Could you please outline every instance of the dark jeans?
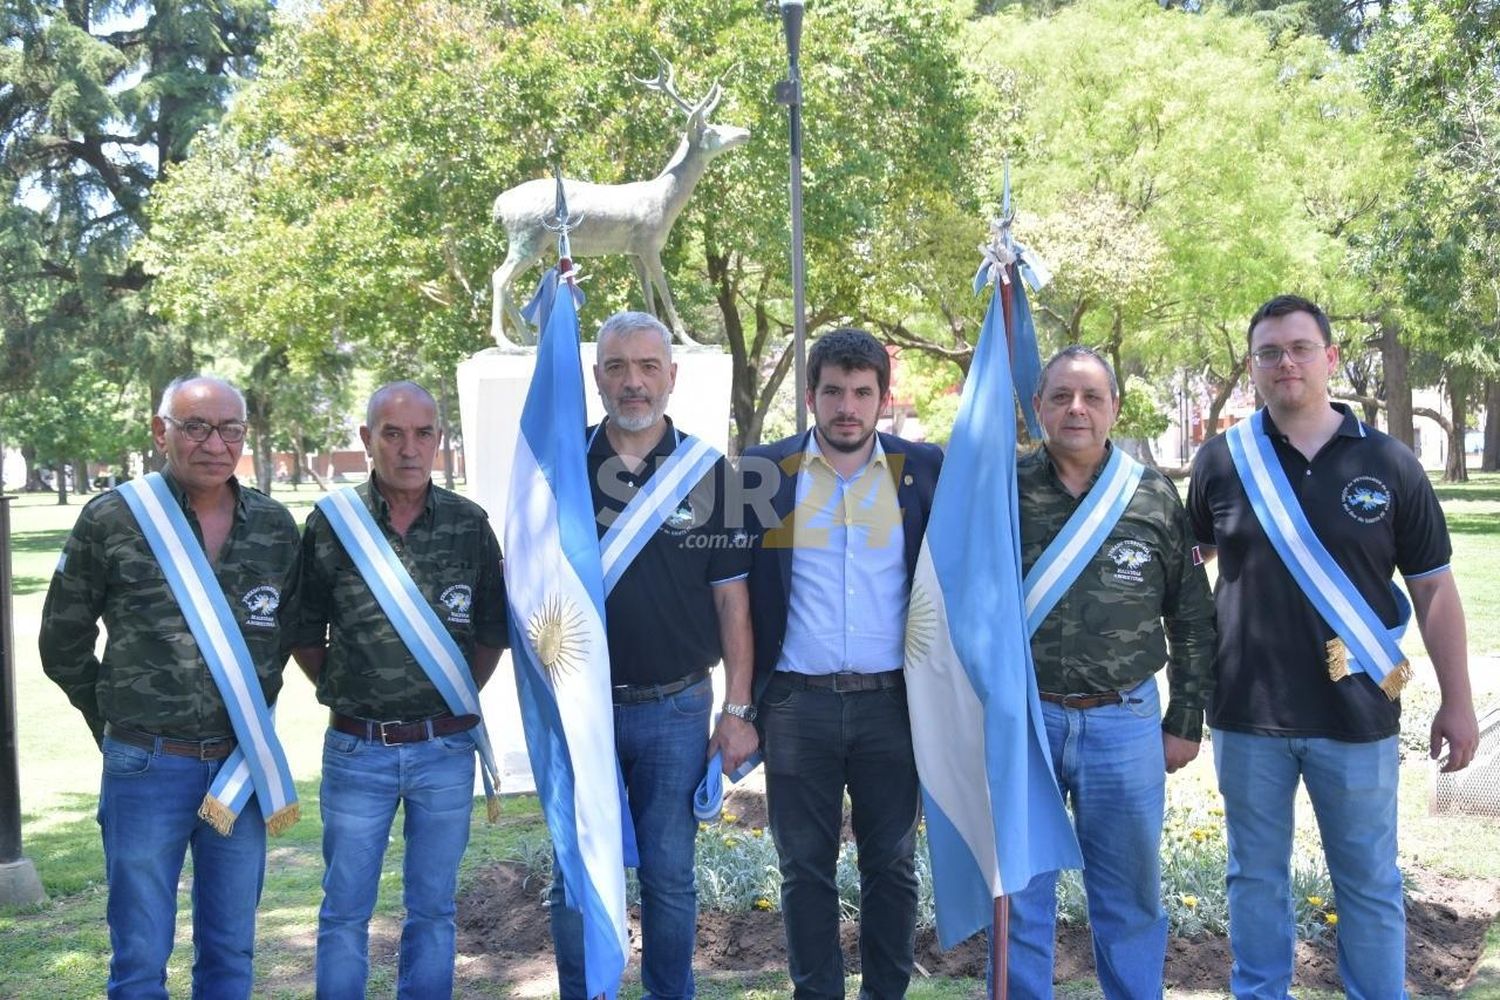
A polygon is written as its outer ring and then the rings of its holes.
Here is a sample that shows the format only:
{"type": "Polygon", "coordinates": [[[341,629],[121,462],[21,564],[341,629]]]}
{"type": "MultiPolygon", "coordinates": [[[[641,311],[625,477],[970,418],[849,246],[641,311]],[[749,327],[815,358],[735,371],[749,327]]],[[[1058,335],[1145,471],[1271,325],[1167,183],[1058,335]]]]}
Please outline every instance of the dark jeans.
{"type": "Polygon", "coordinates": [[[860,875],[860,953],[862,972],[861,999],[890,1000],[904,996],[912,973],[917,895],[914,857],[919,791],[904,688],[852,693],[795,688],[780,674],[772,678],[761,704],[769,822],[779,856],[782,879],[781,899],[791,977],[797,1000],[844,998],[844,970],[839,941],[839,902],[835,876],[841,838],[844,791],[849,793],[860,875]]]}
{"type": "MultiPolygon", "coordinates": [[[[658,701],[614,706],[615,740],[640,854],[642,1000],[689,1000],[696,994],[692,963],[696,940],[695,842],[698,824],[692,809],[693,793],[704,774],[713,688],[708,679],[658,701]]],[[[562,879],[557,878],[550,891],[550,911],[561,1000],[587,1000],[583,920],[579,911],[566,909],[562,879]]]]}

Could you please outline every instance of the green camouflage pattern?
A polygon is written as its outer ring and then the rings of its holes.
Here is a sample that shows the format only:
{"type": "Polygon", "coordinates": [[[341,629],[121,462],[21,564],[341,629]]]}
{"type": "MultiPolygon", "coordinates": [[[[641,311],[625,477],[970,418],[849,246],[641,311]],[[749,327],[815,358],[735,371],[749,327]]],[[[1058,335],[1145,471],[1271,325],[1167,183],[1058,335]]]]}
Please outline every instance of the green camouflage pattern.
{"type": "MultiPolygon", "coordinates": [[[[1182,503],[1173,482],[1149,467],[1128,507],[1089,564],[1037,630],[1031,643],[1039,690],[1057,694],[1096,693],[1133,688],[1167,664],[1170,696],[1163,722],[1163,730],[1191,741],[1201,741],[1204,711],[1212,693],[1216,633],[1212,600],[1204,569],[1195,552],[1182,503]]],[[[1081,502],[1066,492],[1044,447],[1020,458],[1018,469],[1019,507],[1023,572],[1030,569],[1081,502]]]]}
{"type": "MultiPolygon", "coordinates": [[[[303,537],[302,600],[294,645],[329,647],[317,685],[318,700],[340,714],[378,721],[415,720],[440,715],[449,708],[392,625],[323,513],[316,509],[308,516],[303,537]]],[[[476,644],[500,649],[507,645],[506,605],[499,545],[482,506],[432,484],[424,509],[402,539],[390,526],[388,504],[370,480],[355,489],[428,602],[472,665],[476,644]]]]}
{"type": "MultiPolygon", "coordinates": [[[[111,490],[86,504],[66,541],[45,601],[39,640],[42,667],[81,712],[98,742],[106,723],[188,741],[232,736],[231,723],[222,697],[143,532],[122,496],[111,490]],[[108,636],[102,658],[96,657],[95,648],[101,618],[108,636]]],[[[283,505],[230,479],[237,496],[234,522],[214,571],[250,652],[268,705],[280,692],[297,602],[299,543],[295,521],[283,505]]],[[[179,486],[167,471],[163,475],[202,545],[198,521],[179,486]]]]}

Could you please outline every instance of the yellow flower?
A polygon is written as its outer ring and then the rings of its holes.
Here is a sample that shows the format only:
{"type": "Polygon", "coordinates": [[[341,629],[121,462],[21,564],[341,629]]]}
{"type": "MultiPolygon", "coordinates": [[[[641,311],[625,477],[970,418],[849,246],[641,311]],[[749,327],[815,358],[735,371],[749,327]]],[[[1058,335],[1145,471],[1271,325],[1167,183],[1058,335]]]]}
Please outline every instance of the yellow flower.
{"type": "Polygon", "coordinates": [[[758,838],[763,836],[763,828],[755,827],[750,830],[750,834],[754,837],[758,838]]]}
{"type": "Polygon", "coordinates": [[[1215,806],[1210,808],[1209,811],[1210,815],[1221,817],[1224,815],[1224,811],[1222,807],[1215,806]]]}
{"type": "Polygon", "coordinates": [[[763,897],[755,900],[753,904],[754,909],[764,911],[768,911],[772,909],[772,903],[767,899],[763,897]]]}
{"type": "Polygon", "coordinates": [[[1330,926],[1336,926],[1338,922],[1338,915],[1332,911],[1324,915],[1325,923],[1330,926]]]}
{"type": "Polygon", "coordinates": [[[1320,907],[1323,905],[1324,901],[1321,896],[1311,895],[1306,898],[1306,902],[1313,907],[1320,907]]]}
{"type": "Polygon", "coordinates": [[[707,830],[709,826],[709,824],[705,822],[701,822],[698,824],[698,828],[700,831],[707,830]]]}
{"type": "Polygon", "coordinates": [[[739,817],[735,814],[727,812],[722,814],[722,821],[725,823],[735,823],[739,817]]]}
{"type": "Polygon", "coordinates": [[[1180,898],[1183,905],[1190,909],[1194,909],[1198,904],[1198,898],[1194,895],[1184,895],[1180,898]]]}
{"type": "Polygon", "coordinates": [[[1207,832],[1200,828],[1196,828],[1191,831],[1191,838],[1196,842],[1201,842],[1206,839],[1207,832]]]}
{"type": "Polygon", "coordinates": [[[723,839],[724,846],[729,847],[735,846],[737,842],[735,838],[730,836],[725,836],[723,839]]]}

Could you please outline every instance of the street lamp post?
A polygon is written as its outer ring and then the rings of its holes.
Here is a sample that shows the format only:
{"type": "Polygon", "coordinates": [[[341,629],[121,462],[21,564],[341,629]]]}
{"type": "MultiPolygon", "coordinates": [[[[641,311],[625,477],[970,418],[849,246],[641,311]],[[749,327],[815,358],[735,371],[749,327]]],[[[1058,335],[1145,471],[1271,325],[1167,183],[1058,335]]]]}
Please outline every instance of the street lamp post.
{"type": "Polygon", "coordinates": [[[789,78],[779,82],[776,88],[776,100],[789,107],[790,147],[790,192],[794,313],[794,380],[796,400],[796,426],[799,434],[807,430],[805,350],[805,276],[802,198],[802,132],[801,109],[802,102],[799,59],[802,26],[805,4],[804,0],[779,0],[789,59],[789,78]]]}
{"type": "Polygon", "coordinates": [[[18,753],[14,675],[14,642],[10,548],[10,496],[0,495],[0,906],[31,905],[45,900],[45,894],[32,862],[22,855],[21,847],[18,772],[18,753]]]}

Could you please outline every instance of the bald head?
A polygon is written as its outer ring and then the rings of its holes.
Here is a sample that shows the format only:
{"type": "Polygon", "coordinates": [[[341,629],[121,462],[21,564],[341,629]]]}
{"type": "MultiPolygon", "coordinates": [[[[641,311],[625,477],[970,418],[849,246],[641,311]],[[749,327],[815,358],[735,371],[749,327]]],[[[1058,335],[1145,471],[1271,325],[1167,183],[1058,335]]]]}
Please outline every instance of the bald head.
{"type": "Polygon", "coordinates": [[[373,429],[378,427],[380,410],[387,404],[397,399],[407,399],[430,406],[435,416],[437,408],[436,400],[428,390],[418,383],[408,380],[402,380],[385,384],[376,389],[368,400],[365,426],[373,429]]]}
{"type": "Polygon", "coordinates": [[[238,408],[237,420],[246,420],[247,408],[243,394],[227,380],[214,376],[198,374],[191,374],[178,377],[171,381],[163,392],[157,412],[157,416],[166,418],[178,416],[175,406],[179,396],[188,397],[198,397],[207,394],[225,393],[236,401],[238,408]]]}

